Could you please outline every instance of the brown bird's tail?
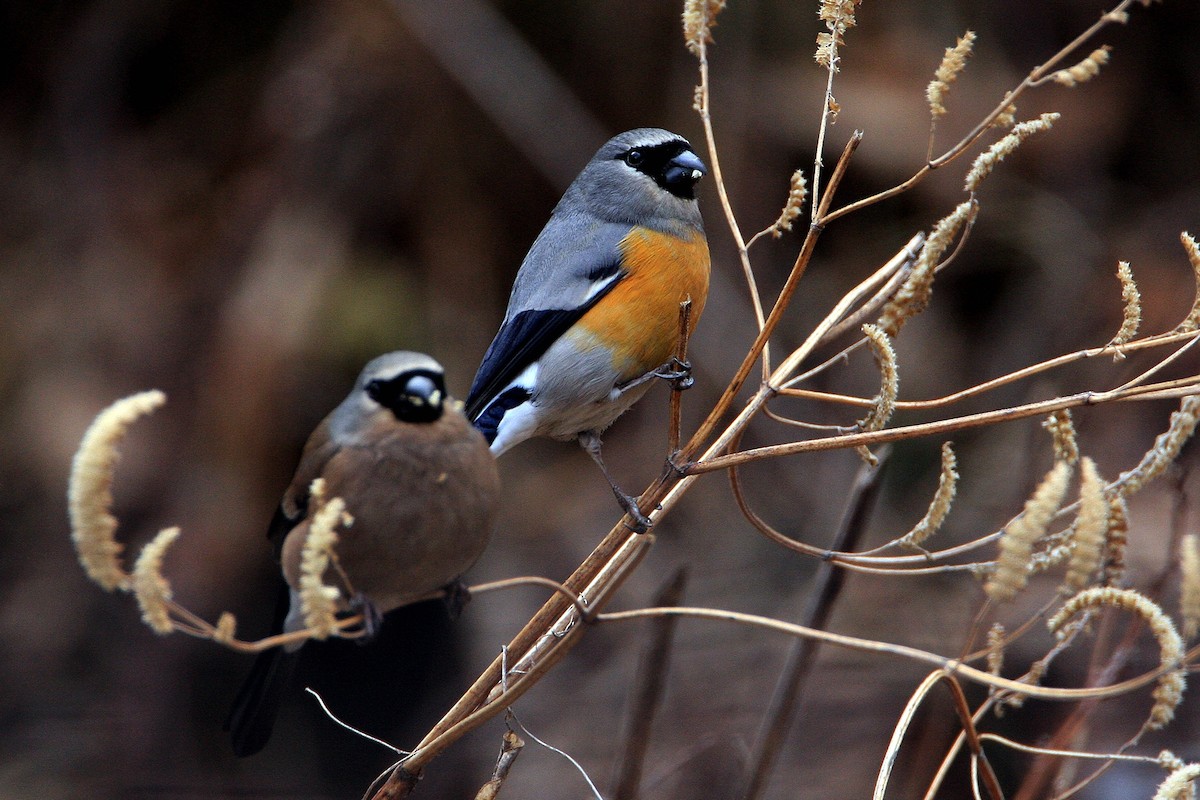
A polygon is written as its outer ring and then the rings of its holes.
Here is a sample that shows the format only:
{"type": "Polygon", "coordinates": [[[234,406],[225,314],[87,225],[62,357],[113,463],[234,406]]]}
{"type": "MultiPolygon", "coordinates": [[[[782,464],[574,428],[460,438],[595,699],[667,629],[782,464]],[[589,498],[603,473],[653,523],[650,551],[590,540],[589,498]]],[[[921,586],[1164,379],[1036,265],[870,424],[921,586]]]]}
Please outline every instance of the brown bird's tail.
{"type": "MultiPolygon", "coordinates": [[[[233,752],[238,757],[251,756],[263,749],[269,739],[283,699],[286,695],[301,654],[301,650],[289,651],[277,647],[261,652],[257,657],[247,678],[238,693],[223,728],[230,732],[233,752]]],[[[282,630],[282,622],[288,606],[288,590],[284,585],[274,630],[282,630]]]]}

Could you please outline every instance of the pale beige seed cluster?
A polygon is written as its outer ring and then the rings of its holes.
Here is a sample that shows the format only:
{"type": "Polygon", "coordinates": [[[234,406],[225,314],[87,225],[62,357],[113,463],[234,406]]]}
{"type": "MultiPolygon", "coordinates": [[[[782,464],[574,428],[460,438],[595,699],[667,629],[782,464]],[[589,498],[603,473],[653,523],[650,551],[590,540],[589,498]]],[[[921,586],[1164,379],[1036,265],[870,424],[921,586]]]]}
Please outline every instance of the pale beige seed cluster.
{"type": "Polygon", "coordinates": [[[1200,763],[1180,764],[1170,774],[1158,787],[1152,800],[1196,800],[1196,783],[1200,775],[1200,763]]]}
{"type": "Polygon", "coordinates": [[[1160,664],[1172,669],[1160,677],[1153,695],[1155,701],[1146,724],[1147,730],[1161,729],[1172,720],[1185,688],[1185,668],[1181,667],[1184,657],[1184,643],[1174,625],[1162,609],[1143,595],[1133,590],[1108,587],[1094,587],[1075,594],[1048,622],[1049,629],[1061,639],[1067,635],[1066,622],[1083,611],[1108,606],[1123,609],[1137,614],[1143,618],[1160,647],[1160,664]]]}
{"type": "Polygon", "coordinates": [[[807,183],[802,170],[798,169],[791,175],[789,195],[779,217],[772,226],[772,235],[776,238],[781,237],[783,232],[792,230],[794,220],[799,216],[807,196],[807,183]]]}
{"type": "Polygon", "coordinates": [[[998,559],[994,571],[985,585],[985,592],[994,602],[1006,602],[1011,600],[1026,586],[1030,572],[1034,546],[1044,535],[1051,520],[1061,505],[1071,473],[1070,465],[1060,460],[1046,475],[1025,505],[1023,512],[1008,525],[1000,539],[998,559]]]}
{"type": "Polygon", "coordinates": [[[1091,457],[1083,457],[1080,462],[1081,472],[1079,511],[1075,522],[1069,561],[1065,579],[1065,588],[1074,593],[1088,587],[1101,564],[1108,526],[1109,502],[1105,495],[1105,483],[1091,457]]]}
{"type": "Polygon", "coordinates": [[[947,113],[944,102],[950,88],[966,65],[966,60],[971,54],[977,35],[972,31],[968,30],[964,35],[958,39],[955,46],[945,50],[942,61],[936,71],[934,80],[929,83],[926,92],[931,114],[935,119],[947,113]]]}
{"type": "Polygon", "coordinates": [[[1135,337],[1140,327],[1142,314],[1141,309],[1141,296],[1132,274],[1130,263],[1126,261],[1119,261],[1117,275],[1120,282],[1123,304],[1123,318],[1121,327],[1109,344],[1115,346],[1125,345],[1135,337]]]}
{"type": "Polygon", "coordinates": [[[1044,113],[1038,119],[1025,121],[1014,126],[1012,130],[977,157],[967,175],[964,184],[964,191],[975,193],[983,179],[987,177],[1002,160],[1013,152],[1027,139],[1035,133],[1049,130],[1061,115],[1057,113],[1044,113]]]}
{"type": "Polygon", "coordinates": [[[906,534],[900,540],[900,544],[913,547],[920,547],[922,543],[939,530],[949,512],[955,497],[958,478],[956,457],[949,441],[942,444],[939,485],[924,517],[906,534]]]}
{"type": "Polygon", "coordinates": [[[880,328],[871,324],[864,324],[862,329],[877,363],[881,376],[881,388],[868,415],[857,423],[862,431],[873,431],[882,429],[894,413],[895,403],[898,393],[898,372],[896,364],[896,355],[889,338],[880,328]]]}
{"type": "Polygon", "coordinates": [[[1128,496],[1138,491],[1146,484],[1163,473],[1170,464],[1174,462],[1183,446],[1193,435],[1200,417],[1200,396],[1191,395],[1181,400],[1180,409],[1171,415],[1167,431],[1157,437],[1153,445],[1134,468],[1123,473],[1119,479],[1121,492],[1128,496]]]}
{"type": "Polygon", "coordinates": [[[856,25],[855,10],[862,0],[822,0],[818,14],[826,26],[827,32],[819,33],[817,37],[817,47],[814,57],[819,65],[834,72],[838,72],[838,48],[844,44],[844,33],[856,25]]]}
{"type": "Polygon", "coordinates": [[[1200,246],[1190,234],[1184,231],[1181,235],[1181,242],[1184,247],[1195,277],[1196,291],[1194,302],[1188,315],[1177,329],[1181,331],[1192,331],[1200,328],[1200,246]]]}
{"type": "Polygon", "coordinates": [[[1104,564],[1102,582],[1105,586],[1119,586],[1125,579],[1125,553],[1127,548],[1128,528],[1128,510],[1126,498],[1120,494],[1114,494],[1109,497],[1108,528],[1106,534],[1104,564]]]}
{"type": "Polygon", "coordinates": [[[160,391],[147,391],[118,400],[99,414],[88,429],[73,460],[68,491],[68,506],[73,541],[80,563],[90,579],[108,591],[129,586],[129,576],[123,569],[120,558],[123,547],[115,538],[118,522],[110,511],[113,501],[112,489],[116,464],[120,457],[118,448],[133,422],[163,405],[167,397],[160,391]]]}
{"type": "Polygon", "coordinates": [[[1182,624],[1182,632],[1185,640],[1192,641],[1200,631],[1200,538],[1195,534],[1190,534],[1183,537],[1181,541],[1180,563],[1181,573],[1180,613],[1182,624]]]}
{"type": "Polygon", "coordinates": [[[338,540],[337,527],[350,525],[353,519],[346,513],[344,501],[336,497],[325,501],[323,479],[318,478],[312,483],[310,501],[318,506],[310,521],[309,531],[302,550],[298,593],[305,626],[311,630],[313,638],[324,639],[336,632],[336,614],[340,606],[341,591],[324,583],[324,576],[335,556],[334,549],[338,540]]]}
{"type": "Polygon", "coordinates": [[[713,42],[712,29],[716,24],[716,17],[725,6],[725,0],[685,0],[684,9],[682,16],[684,37],[687,48],[694,54],[699,55],[704,45],[713,42]]]}
{"type": "Polygon", "coordinates": [[[1079,461],[1079,453],[1076,433],[1073,423],[1073,419],[1069,409],[1062,409],[1052,413],[1047,420],[1043,423],[1043,427],[1051,434],[1055,460],[1064,461],[1073,465],[1079,461]]]}
{"type": "Polygon", "coordinates": [[[958,205],[954,210],[935,225],[904,283],[886,305],[877,324],[888,335],[894,337],[908,319],[922,312],[927,306],[931,296],[934,278],[940,258],[949,247],[963,225],[973,218],[977,207],[974,201],[968,200],[958,205]]]}
{"type": "Polygon", "coordinates": [[[1051,79],[1055,82],[1068,87],[1072,87],[1090,80],[1099,74],[1101,67],[1108,62],[1111,48],[1106,45],[1095,50],[1087,57],[1071,67],[1052,74],[1051,79]]]}
{"type": "Polygon", "coordinates": [[[166,604],[173,598],[170,584],[162,574],[162,561],[167,549],[173,544],[180,534],[178,526],[161,530],[152,541],[145,545],[136,561],[132,576],[132,588],[142,613],[142,619],[152,630],[161,635],[169,634],[175,629],[166,604]]]}
{"type": "Polygon", "coordinates": [[[987,658],[987,671],[991,674],[997,676],[1001,675],[1004,659],[1004,642],[1006,631],[1004,625],[999,622],[994,622],[987,632],[986,643],[988,649],[987,658]]]}

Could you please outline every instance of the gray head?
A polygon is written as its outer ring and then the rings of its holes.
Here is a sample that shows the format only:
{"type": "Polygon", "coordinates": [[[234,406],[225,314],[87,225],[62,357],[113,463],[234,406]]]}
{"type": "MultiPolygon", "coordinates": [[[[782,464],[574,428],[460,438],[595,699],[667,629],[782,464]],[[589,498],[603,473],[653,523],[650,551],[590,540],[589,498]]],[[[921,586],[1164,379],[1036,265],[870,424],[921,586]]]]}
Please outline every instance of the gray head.
{"type": "Polygon", "coordinates": [[[358,377],[354,391],[343,406],[353,405],[367,412],[375,411],[381,407],[390,410],[398,421],[417,424],[432,422],[441,417],[447,397],[444,382],[444,370],[436,360],[424,354],[407,351],[395,351],[380,356],[369,362],[358,377]]]}
{"type": "Polygon", "coordinates": [[[688,141],[679,135],[657,128],[638,128],[615,136],[602,146],[580,174],[564,196],[584,203],[589,212],[607,221],[646,225],[658,228],[684,222],[698,229],[702,227],[695,198],[695,184],[708,171],[688,141]]]}

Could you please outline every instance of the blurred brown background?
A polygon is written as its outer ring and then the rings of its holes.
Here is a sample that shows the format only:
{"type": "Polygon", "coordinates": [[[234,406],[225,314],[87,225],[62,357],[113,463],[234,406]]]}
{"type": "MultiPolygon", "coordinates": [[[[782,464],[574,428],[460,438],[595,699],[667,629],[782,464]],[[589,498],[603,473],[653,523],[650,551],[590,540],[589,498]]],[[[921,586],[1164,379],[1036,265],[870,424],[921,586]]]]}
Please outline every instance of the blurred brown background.
{"type": "MultiPolygon", "coordinates": [[[[334,727],[303,697],[288,707],[266,752],[242,763],[231,757],[220,723],[250,659],[180,636],[160,640],[140,624],[133,603],[86,583],[69,548],[63,499],[70,457],[91,416],[118,396],[158,386],[171,402],[128,440],[116,487],[124,538],[136,544],[169,523],[185,529],[167,564],[178,599],[206,616],[233,609],[247,637],[265,632],[275,581],[263,532],[304,439],[373,354],[400,347],[432,352],[461,396],[500,319],[515,269],[565,185],[608,135],[639,125],[666,126],[703,145],[691,104],[696,65],[683,46],[676,2],[436,2],[2,2],[0,6],[0,724],[0,797],[358,797],[390,755],[334,727]]],[[[1147,332],[1171,328],[1187,311],[1194,285],[1177,235],[1200,229],[1200,67],[1195,59],[1200,9],[1176,0],[1144,10],[1098,39],[1116,48],[1100,79],[1079,89],[1046,88],[1019,103],[1019,119],[1062,110],[1055,131],[1027,144],[986,183],[971,245],[936,287],[934,307],[898,341],[903,397],[941,395],[1041,358],[1107,341],[1121,320],[1115,261],[1129,259],[1143,291],[1147,332]]],[[[899,183],[923,162],[928,124],[923,91],[944,49],[968,27],[981,34],[974,59],[952,91],[938,141],[948,145],[1026,73],[1099,16],[1092,1],[866,2],[845,50],[827,164],[856,127],[867,133],[839,197],[846,201],[899,183]]],[[[817,3],[735,1],[721,17],[713,57],[715,125],[733,204],[748,235],[774,220],[795,167],[811,168],[824,75],[812,63],[817,3]]],[[[403,746],[414,743],[541,601],[533,589],[477,598],[457,624],[435,607],[412,610],[373,648],[326,648],[307,678],[345,719],[403,746]]],[[[763,632],[684,622],[646,777],[646,797],[731,797],[788,642],[763,632]]],[[[912,664],[825,650],[769,796],[858,797],[868,792],[897,713],[924,670],[912,664]]],[[[643,604],[676,565],[690,568],[689,602],[795,618],[814,566],[765,542],[737,514],[724,478],[710,475],[666,519],[654,550],[617,605],[643,604]]],[[[506,504],[492,546],[469,577],[565,576],[617,517],[611,494],[584,455],[571,445],[534,441],[503,457],[506,504]]],[[[610,784],[644,626],[599,628],[517,708],[532,732],[576,756],[604,789],[610,784]]],[[[961,200],[963,164],[828,230],[775,350],[794,344],[844,291],[961,200]]],[[[832,628],[955,654],[982,595],[971,579],[850,578],[832,628]]],[[[942,543],[968,539],[1001,526],[1050,463],[1045,436],[1032,421],[956,437],[963,483],[942,543]]],[[[710,178],[700,192],[714,257],[714,289],[692,348],[698,386],[685,396],[685,423],[693,427],[733,371],[753,332],[741,276],[710,178]]],[[[784,530],[811,543],[828,542],[858,460],[849,452],[746,469],[756,507],[784,530]]],[[[1109,478],[1131,465],[1165,425],[1171,402],[1077,414],[1083,445],[1109,478]]],[[[935,483],[938,441],[919,441],[896,450],[870,541],[901,534],[921,515],[935,483]]],[[[609,432],[605,456],[627,489],[646,485],[663,463],[666,393],[660,388],[609,432]]],[[[422,797],[469,797],[489,776],[503,726],[493,722],[438,760],[418,791],[422,797]]],[[[1164,481],[1134,503],[1131,581],[1143,586],[1163,564],[1174,494],[1164,481]]],[[[963,412],[1121,383],[1147,364],[1133,359],[1055,373],[962,408],[963,412]]],[[[504,791],[514,797],[585,797],[588,789],[561,756],[530,746],[504,791]]],[[[894,797],[917,792],[954,726],[937,702],[905,752],[894,797]]],[[[1136,727],[1149,701],[1140,696],[1102,713],[1086,748],[1112,747],[1136,727]]],[[[1120,767],[1087,797],[1148,797],[1160,776],[1149,768],[1120,767]]],[[[794,259],[798,237],[756,247],[760,284],[770,298],[794,259]]],[[[1198,760],[1196,698],[1190,696],[1175,727],[1146,741],[1198,760]]],[[[1026,741],[1052,729],[1064,708],[1035,703],[1003,722],[1026,741]]],[[[873,393],[872,369],[864,360],[820,385],[873,393]]],[[[1063,659],[1050,681],[1078,681],[1084,660],[1063,659]]],[[[1026,762],[997,756],[1009,787],[1026,762]]],[[[760,425],[747,446],[793,434],[760,425]]],[[[854,417],[798,406],[801,415],[846,423],[854,417]]],[[[1189,489],[1187,453],[1172,480],[1189,489]]]]}

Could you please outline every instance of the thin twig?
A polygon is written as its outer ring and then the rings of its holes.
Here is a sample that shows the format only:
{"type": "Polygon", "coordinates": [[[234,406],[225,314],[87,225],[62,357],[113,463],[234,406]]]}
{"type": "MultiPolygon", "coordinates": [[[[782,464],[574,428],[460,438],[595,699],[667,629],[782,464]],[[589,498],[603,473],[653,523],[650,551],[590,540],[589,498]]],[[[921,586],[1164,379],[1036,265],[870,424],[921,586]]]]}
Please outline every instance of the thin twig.
{"type": "Polygon", "coordinates": [[[690,476],[721,470],[758,460],[798,454],[876,445],[913,438],[950,433],[965,429],[1046,414],[1058,410],[1111,402],[1145,400],[1152,393],[1153,399],[1188,396],[1200,392],[1200,379],[1190,377],[1183,384],[1166,391],[1158,391],[1158,385],[1111,392],[1084,392],[1064,397],[932,422],[836,437],[829,437],[761,447],[706,459],[686,466],[683,471],[690,476]]]}
{"type": "MultiPolygon", "coordinates": [[[[1140,689],[1154,682],[1164,674],[1178,670],[1181,665],[1165,664],[1136,677],[1102,687],[1064,688],[1046,687],[1000,677],[965,664],[961,661],[904,645],[833,633],[757,615],[721,609],[690,607],[656,607],[598,614],[595,619],[598,623],[630,620],[666,615],[733,622],[795,636],[807,637],[850,650],[897,656],[928,665],[979,684],[1039,699],[1072,702],[1092,698],[1114,697],[1140,689]]],[[[1185,653],[1183,666],[1191,668],[1200,656],[1200,644],[1185,653]]]]}
{"type": "Polygon", "coordinates": [[[502,740],[502,746],[491,779],[480,788],[476,795],[475,800],[495,800],[525,743],[515,731],[510,728],[505,731],[502,740]]]}
{"type": "MultiPolygon", "coordinates": [[[[685,387],[680,380],[674,380],[672,384],[672,390],[670,396],[669,413],[668,452],[672,458],[679,448],[681,420],[681,406],[682,392],[685,387]]],[[[690,323],[692,302],[690,297],[679,304],[679,338],[675,358],[678,366],[681,370],[687,362],[687,357],[690,333],[690,323]]]]}

